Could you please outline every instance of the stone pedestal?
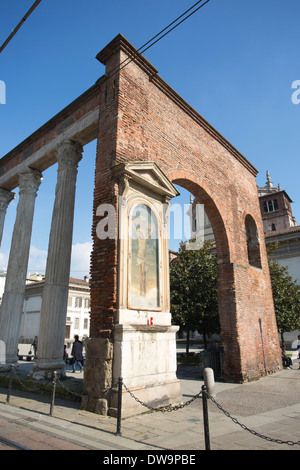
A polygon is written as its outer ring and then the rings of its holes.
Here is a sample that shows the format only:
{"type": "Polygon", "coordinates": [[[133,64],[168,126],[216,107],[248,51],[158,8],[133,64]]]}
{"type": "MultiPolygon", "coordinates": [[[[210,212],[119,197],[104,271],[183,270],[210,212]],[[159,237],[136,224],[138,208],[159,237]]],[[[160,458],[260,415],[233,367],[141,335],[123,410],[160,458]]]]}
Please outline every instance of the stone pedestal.
{"type": "Polygon", "coordinates": [[[2,301],[0,315],[0,339],[4,341],[6,346],[6,364],[10,364],[18,361],[17,353],[20,330],[25,288],[27,270],[33,219],[36,194],[41,182],[41,175],[40,171],[28,169],[19,175],[19,200],[13,234],[12,238],[10,254],[8,263],[5,290],[2,301]]]}
{"type": "Polygon", "coordinates": [[[78,164],[82,157],[82,147],[77,143],[65,140],[57,149],[56,153],[58,164],[58,172],[55,198],[49,242],[45,281],[45,285],[43,290],[37,358],[32,375],[36,380],[51,377],[54,370],[62,373],[65,364],[63,360],[63,347],[64,343],[70,267],[72,243],[74,208],[77,171],[78,164]]]}
{"type": "MultiPolygon", "coordinates": [[[[118,378],[122,377],[125,385],[138,400],[155,408],[171,405],[179,405],[182,401],[180,382],[176,376],[177,365],[176,360],[176,338],[177,326],[131,325],[119,325],[115,328],[113,379],[113,384],[118,383],[118,378]]],[[[122,409],[122,418],[145,412],[148,408],[135,400],[123,386],[122,409]]],[[[109,414],[117,417],[118,392],[115,388],[111,395],[109,414]]]]}
{"type": "MultiPolygon", "coordinates": [[[[173,326],[158,326],[140,325],[130,326],[119,325],[115,328],[114,343],[105,338],[90,338],[85,342],[87,357],[84,376],[84,390],[85,396],[82,402],[82,408],[103,415],[117,416],[118,398],[118,380],[121,376],[125,385],[139,401],[156,408],[171,405],[179,405],[182,401],[180,382],[176,376],[176,333],[179,327],[173,326]]],[[[127,417],[146,412],[147,408],[136,401],[123,386],[122,397],[122,417],[127,417]]]]}

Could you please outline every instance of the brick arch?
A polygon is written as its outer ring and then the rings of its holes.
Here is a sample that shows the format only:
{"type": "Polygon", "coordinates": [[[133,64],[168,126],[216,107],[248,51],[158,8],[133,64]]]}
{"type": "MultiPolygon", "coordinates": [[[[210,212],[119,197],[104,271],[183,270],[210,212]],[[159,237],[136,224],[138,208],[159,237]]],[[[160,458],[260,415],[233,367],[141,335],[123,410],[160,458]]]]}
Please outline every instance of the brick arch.
{"type": "MultiPolygon", "coordinates": [[[[156,69],[123,36],[119,35],[98,54],[97,59],[106,66],[105,74],[90,88],[0,160],[0,188],[11,191],[20,184],[19,175],[31,168],[41,172],[57,162],[57,147],[63,140],[80,147],[97,138],[92,237],[93,235],[93,251],[91,257],[91,323],[85,375],[85,393],[90,399],[91,408],[105,410],[108,401],[114,408],[110,395],[113,379],[113,363],[125,358],[122,340],[118,343],[122,326],[119,321],[119,247],[117,237],[104,240],[97,237],[97,226],[99,222],[98,207],[102,204],[113,206],[117,226],[119,184],[114,180],[112,168],[123,162],[153,162],[175,183],[189,190],[204,205],[214,231],[219,261],[219,275],[218,286],[220,318],[225,355],[226,380],[239,382],[258,378],[262,375],[275,372],[282,367],[266,250],[263,240],[264,234],[257,194],[256,170],[251,163],[160,77],[156,69]],[[247,260],[244,214],[251,214],[256,223],[260,245],[261,269],[247,260]],[[125,68],[119,66],[130,59],[125,68]]],[[[169,375],[165,375],[165,382],[160,390],[161,395],[169,400],[178,399],[169,375]]],[[[173,330],[172,335],[168,356],[170,361],[160,361],[169,369],[164,371],[174,377],[173,330]]],[[[55,249],[65,245],[66,241],[61,231],[57,230],[57,243],[53,243],[52,254],[63,252],[55,249]]],[[[168,311],[158,325],[163,332],[170,328],[168,311]]],[[[66,273],[65,264],[52,262],[56,273],[66,273]]],[[[52,328],[57,324],[52,318],[51,302],[46,301],[52,328]]],[[[61,314],[67,292],[64,288],[63,301],[56,312],[61,314]]],[[[25,217],[24,231],[29,235],[31,227],[25,227],[29,222],[25,217]]],[[[63,203],[59,212],[70,213],[63,203]]],[[[155,386],[161,384],[161,376],[159,372],[155,386]]],[[[144,356],[145,366],[149,365],[148,357],[144,356]]],[[[12,268],[11,280],[17,275],[12,268]]],[[[140,322],[135,331],[140,333],[140,322]]],[[[144,387],[142,379],[137,386],[144,387]]],[[[149,390],[148,384],[144,391],[146,395],[149,390]]],[[[64,175],[68,184],[70,176],[64,175]]],[[[137,374],[138,381],[143,375],[137,374]]],[[[52,359],[56,360],[56,351],[52,359]]]]}
{"type": "Polygon", "coordinates": [[[225,353],[224,374],[229,381],[241,382],[243,380],[236,362],[241,354],[240,347],[235,335],[236,333],[233,327],[236,323],[236,306],[235,283],[233,263],[231,262],[230,249],[230,243],[228,239],[226,228],[221,212],[218,207],[216,200],[209,194],[209,189],[201,182],[197,181],[194,175],[184,172],[178,171],[167,174],[172,183],[180,186],[192,193],[203,206],[212,226],[215,238],[218,261],[218,307],[221,330],[220,334],[225,353]]]}
{"type": "Polygon", "coordinates": [[[210,196],[209,191],[202,182],[198,182],[194,175],[179,171],[168,174],[168,178],[172,181],[172,183],[180,186],[189,191],[196,198],[199,203],[204,205],[204,209],[211,223],[216,243],[216,249],[219,263],[230,261],[230,247],[225,225],[219,208],[216,201],[210,196]]]}
{"type": "MultiPolygon", "coordinates": [[[[204,206],[214,231],[219,264],[218,293],[222,339],[225,350],[226,381],[242,382],[280,369],[280,353],[269,279],[266,254],[262,252],[262,270],[248,263],[244,221],[243,216],[244,211],[254,216],[261,237],[263,233],[255,178],[257,171],[249,161],[165,82],[159,76],[158,71],[135,50],[121,35],[96,56],[106,67],[107,79],[101,93],[102,111],[99,115],[99,126],[95,181],[95,205],[105,202],[114,203],[119,189],[110,178],[111,167],[124,162],[154,162],[170,181],[189,190],[204,206]],[[264,319],[264,345],[268,344],[268,351],[264,356],[261,349],[257,344],[253,323],[254,316],[264,319]],[[110,75],[120,61],[135,57],[117,77],[110,75]],[[262,370],[261,364],[266,361],[262,370]]],[[[113,343],[117,303],[117,286],[118,248],[115,242],[101,247],[98,240],[94,240],[91,271],[93,332],[99,337],[105,335],[113,343]]]]}

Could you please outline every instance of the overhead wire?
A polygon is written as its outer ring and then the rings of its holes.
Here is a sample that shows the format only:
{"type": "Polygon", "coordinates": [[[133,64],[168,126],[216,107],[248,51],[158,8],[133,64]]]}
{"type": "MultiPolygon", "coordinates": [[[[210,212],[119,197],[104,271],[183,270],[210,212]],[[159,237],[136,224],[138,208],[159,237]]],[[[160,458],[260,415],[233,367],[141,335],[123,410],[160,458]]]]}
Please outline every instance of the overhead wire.
{"type": "MultiPolygon", "coordinates": [[[[207,4],[211,0],[207,0],[202,4],[203,0],[199,0],[183,13],[164,28],[144,44],[130,57],[129,57],[122,62],[111,72],[110,77],[115,73],[122,70],[125,67],[131,62],[133,61],[137,54],[142,54],[149,49],[155,44],[157,43],[172,31],[193,15],[207,4]]],[[[32,13],[41,2],[43,0],[36,0],[32,6],[27,12],[0,48],[0,53],[1,53],[18,31],[26,20],[32,13]]]]}
{"type": "Polygon", "coordinates": [[[2,52],[21,27],[26,20],[32,13],[41,2],[43,0],[36,0],[35,2],[27,12],[9,36],[5,41],[0,48],[0,53],[2,52]]]}
{"type": "MultiPolygon", "coordinates": [[[[207,0],[195,10],[178,23],[164,34],[155,41],[150,45],[146,48],[142,50],[142,54],[143,53],[151,47],[158,42],[164,37],[176,28],[190,17],[207,4],[210,0],[207,0]]],[[[163,29],[162,33],[164,31],[163,29]]],[[[200,0],[202,1],[204,0],[200,0]]],[[[180,16],[179,18],[181,18],[180,16]]]]}
{"type": "MultiPolygon", "coordinates": [[[[211,0],[207,0],[202,4],[203,0],[199,0],[189,8],[183,13],[164,28],[158,33],[149,40],[138,49],[137,48],[137,53],[142,54],[149,49],[185,21],[193,15],[199,10],[207,4],[211,0]]],[[[0,48],[0,53],[2,52],[21,27],[26,20],[32,13],[41,2],[43,0],[36,0],[32,6],[27,12],[0,48]]],[[[110,76],[116,72],[121,70],[132,61],[133,61],[136,56],[136,52],[134,55],[126,59],[115,69],[111,72],[110,76]]]]}
{"type": "Polygon", "coordinates": [[[203,4],[203,0],[199,0],[183,13],[144,44],[133,54],[129,57],[123,60],[116,68],[112,70],[109,76],[110,77],[124,68],[137,57],[138,54],[142,54],[162,39],[181,24],[206,5],[211,0],[206,0],[203,4]],[[200,6],[197,5],[201,4],[200,6]]]}

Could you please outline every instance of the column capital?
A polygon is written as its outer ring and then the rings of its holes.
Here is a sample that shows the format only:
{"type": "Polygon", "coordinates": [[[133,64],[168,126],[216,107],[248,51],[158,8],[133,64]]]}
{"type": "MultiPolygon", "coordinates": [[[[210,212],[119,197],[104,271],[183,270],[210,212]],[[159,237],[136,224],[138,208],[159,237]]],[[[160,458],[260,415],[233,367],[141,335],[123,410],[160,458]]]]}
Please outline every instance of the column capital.
{"type": "Polygon", "coordinates": [[[42,180],[42,173],[38,170],[27,168],[27,169],[20,173],[19,176],[19,194],[24,193],[37,193],[38,190],[42,180]]]}
{"type": "Polygon", "coordinates": [[[64,140],[57,146],[55,152],[59,167],[67,167],[77,171],[78,163],[82,158],[83,148],[80,143],[69,140],[64,140]]]}
{"type": "Polygon", "coordinates": [[[4,212],[6,211],[9,204],[16,196],[16,194],[8,190],[1,188],[0,189],[0,211],[4,212]]]}

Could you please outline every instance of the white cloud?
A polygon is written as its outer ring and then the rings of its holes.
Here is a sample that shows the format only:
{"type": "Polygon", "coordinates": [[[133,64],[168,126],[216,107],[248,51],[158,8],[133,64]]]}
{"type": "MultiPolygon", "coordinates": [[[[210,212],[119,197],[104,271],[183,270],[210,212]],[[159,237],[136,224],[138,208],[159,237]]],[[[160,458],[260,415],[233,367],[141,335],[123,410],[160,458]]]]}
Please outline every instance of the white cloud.
{"type": "MultiPolygon", "coordinates": [[[[47,250],[41,250],[32,245],[31,244],[29,255],[28,270],[31,274],[36,272],[43,273],[45,272],[46,263],[47,255],[47,250]]],[[[7,268],[9,257],[9,253],[0,253],[0,270],[7,270],[7,268]]]]}
{"type": "Polygon", "coordinates": [[[28,271],[30,274],[37,273],[43,274],[45,273],[47,257],[47,250],[42,250],[38,248],[37,248],[33,245],[31,245],[29,254],[28,271]]]}
{"type": "MultiPolygon", "coordinates": [[[[72,246],[71,261],[71,271],[70,275],[73,277],[83,278],[85,275],[89,275],[90,269],[90,256],[92,248],[92,242],[87,242],[83,243],[78,243],[72,246]]],[[[47,255],[47,250],[40,249],[31,244],[29,256],[28,273],[32,274],[35,273],[44,274],[46,269],[47,255]]],[[[8,262],[9,253],[0,253],[0,270],[6,270],[8,262]]]]}
{"type": "Polygon", "coordinates": [[[84,243],[78,243],[72,246],[71,267],[71,276],[76,277],[83,278],[84,275],[89,275],[90,269],[90,256],[92,248],[92,242],[86,242],[84,243]]]}

